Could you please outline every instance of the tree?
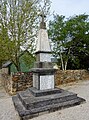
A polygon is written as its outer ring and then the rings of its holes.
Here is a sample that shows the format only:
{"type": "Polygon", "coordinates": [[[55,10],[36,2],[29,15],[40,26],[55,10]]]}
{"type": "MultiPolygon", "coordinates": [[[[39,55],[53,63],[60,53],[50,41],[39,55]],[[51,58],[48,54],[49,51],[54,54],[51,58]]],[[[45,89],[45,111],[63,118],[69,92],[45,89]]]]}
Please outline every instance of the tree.
{"type": "MultiPolygon", "coordinates": [[[[70,56],[72,56],[68,59],[72,61],[71,68],[76,69],[74,68],[80,69],[87,68],[85,65],[86,61],[85,60],[88,55],[89,57],[89,39],[88,41],[89,35],[89,22],[88,18],[89,16],[84,14],[82,15],[76,16],[68,20],[67,25],[67,26],[70,25],[70,29],[67,29],[67,31],[71,31],[68,33],[70,34],[72,39],[71,41],[70,52],[70,56]]],[[[68,64],[68,68],[70,68],[69,66],[68,64]]],[[[87,65],[88,67],[88,64],[87,65]]]]}
{"type": "MultiPolygon", "coordinates": [[[[65,16],[54,15],[54,20],[49,22],[49,29],[48,34],[49,32],[49,37],[52,41],[54,43],[53,48],[53,54],[56,58],[57,57],[58,60],[62,62],[61,63],[62,70],[65,70],[67,65],[66,63],[68,62],[66,62],[68,58],[68,56],[64,55],[63,54],[64,49],[65,51],[65,47],[67,40],[67,36],[66,31],[67,33],[66,29],[64,29],[66,24],[65,17],[65,16]]],[[[58,64],[60,65],[59,61],[58,64]]]]}
{"type": "Polygon", "coordinates": [[[88,15],[83,14],[83,15],[74,16],[69,18],[70,19],[65,19],[65,17],[64,16],[60,16],[58,15],[54,16],[54,20],[52,21],[50,21],[49,26],[49,35],[52,40],[54,44],[54,56],[55,54],[57,58],[61,61],[61,65],[63,70],[66,70],[66,68],[71,69],[69,68],[73,69],[77,68],[80,69],[78,68],[83,68],[84,64],[81,65],[82,58],[84,58],[84,56],[81,56],[85,54],[85,58],[87,54],[89,57],[89,39],[88,41],[89,35],[89,28],[88,15]],[[75,67],[75,68],[73,67],[74,65],[75,67]]]}
{"type": "Polygon", "coordinates": [[[39,21],[38,18],[40,11],[41,11],[39,7],[42,3],[43,2],[45,3],[44,6],[45,9],[47,4],[47,8],[46,13],[50,6],[50,1],[48,0],[42,0],[44,1],[36,0],[5,0],[1,0],[0,3],[0,44],[2,47],[2,49],[0,51],[0,58],[4,58],[3,60],[9,59],[10,60],[14,63],[18,71],[20,71],[20,68],[19,57],[22,51],[22,49],[29,49],[31,55],[34,50],[35,37],[36,35],[38,24],[39,21]]]}

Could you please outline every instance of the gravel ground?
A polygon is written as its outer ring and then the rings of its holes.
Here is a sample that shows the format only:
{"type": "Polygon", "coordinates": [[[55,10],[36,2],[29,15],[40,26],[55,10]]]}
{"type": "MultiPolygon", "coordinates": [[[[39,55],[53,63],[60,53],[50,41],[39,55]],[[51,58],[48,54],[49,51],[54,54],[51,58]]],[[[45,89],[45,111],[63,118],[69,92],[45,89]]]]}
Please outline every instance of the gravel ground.
{"type": "MultiPolygon", "coordinates": [[[[38,117],[36,117],[30,120],[89,120],[89,81],[85,81],[81,82],[81,81],[77,83],[67,84],[69,85],[65,85],[59,86],[62,88],[66,90],[70,90],[69,91],[77,93],[78,95],[79,96],[85,99],[86,99],[86,103],[73,107],[68,108],[54,112],[47,114],[42,115],[38,117]]],[[[15,111],[11,97],[12,96],[10,96],[4,92],[6,91],[1,87],[0,88],[0,120],[20,120],[20,119],[17,112],[15,111]]]]}

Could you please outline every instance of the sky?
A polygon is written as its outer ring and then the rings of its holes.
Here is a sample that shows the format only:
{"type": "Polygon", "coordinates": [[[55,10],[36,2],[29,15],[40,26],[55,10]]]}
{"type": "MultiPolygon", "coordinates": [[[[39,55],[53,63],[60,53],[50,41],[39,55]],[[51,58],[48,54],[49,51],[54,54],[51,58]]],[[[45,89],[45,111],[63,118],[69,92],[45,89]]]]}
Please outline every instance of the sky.
{"type": "Polygon", "coordinates": [[[56,15],[57,12],[57,14],[66,16],[66,18],[71,16],[76,15],[83,14],[84,13],[89,14],[89,0],[50,0],[52,1],[51,8],[51,12],[54,11],[56,15]]]}

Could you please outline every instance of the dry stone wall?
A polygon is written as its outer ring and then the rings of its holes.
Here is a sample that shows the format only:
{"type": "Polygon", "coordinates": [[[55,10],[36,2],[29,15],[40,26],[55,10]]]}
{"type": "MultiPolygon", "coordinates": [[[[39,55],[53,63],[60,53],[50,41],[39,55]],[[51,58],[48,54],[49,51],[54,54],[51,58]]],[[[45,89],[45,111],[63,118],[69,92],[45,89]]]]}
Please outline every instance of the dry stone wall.
{"type": "Polygon", "coordinates": [[[4,73],[3,75],[2,73],[2,84],[8,93],[13,94],[14,94],[19,91],[21,91],[27,89],[27,88],[32,86],[32,74],[28,72],[24,73],[14,73],[10,75],[4,73]]]}
{"type": "MultiPolygon", "coordinates": [[[[14,73],[10,75],[6,74],[7,73],[2,73],[1,76],[1,80],[2,84],[5,88],[7,92],[11,94],[15,94],[16,92],[24,90],[28,88],[28,87],[32,87],[33,83],[32,77],[32,73],[28,72],[29,73],[14,73]]],[[[74,82],[80,80],[89,80],[89,71],[85,70],[68,70],[64,71],[60,70],[57,70],[55,74],[55,84],[56,86],[67,83],[72,82],[74,82]]]]}
{"type": "Polygon", "coordinates": [[[68,70],[64,71],[60,70],[56,70],[58,71],[55,73],[55,84],[58,85],[62,84],[76,81],[81,80],[89,80],[89,71],[85,70],[68,70]]]}

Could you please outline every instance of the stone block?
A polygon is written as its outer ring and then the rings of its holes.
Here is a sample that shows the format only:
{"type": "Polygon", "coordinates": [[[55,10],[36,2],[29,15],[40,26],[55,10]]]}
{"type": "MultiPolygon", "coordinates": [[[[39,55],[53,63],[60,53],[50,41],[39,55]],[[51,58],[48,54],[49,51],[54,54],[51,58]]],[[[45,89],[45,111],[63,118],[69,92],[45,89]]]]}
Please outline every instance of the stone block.
{"type": "Polygon", "coordinates": [[[50,62],[35,62],[34,64],[34,68],[53,68],[53,64],[50,62]]]}
{"type": "Polygon", "coordinates": [[[34,73],[33,76],[33,87],[37,88],[38,90],[39,88],[39,75],[36,73],[34,73]]]}
{"type": "Polygon", "coordinates": [[[57,88],[44,90],[39,90],[33,87],[32,87],[28,89],[30,90],[30,91],[33,95],[34,96],[36,97],[49,95],[61,93],[65,90],[57,88]]]}
{"type": "Polygon", "coordinates": [[[46,75],[44,76],[40,76],[40,90],[51,89],[55,88],[54,87],[54,75],[46,75]]]}
{"type": "Polygon", "coordinates": [[[38,39],[36,48],[36,52],[41,51],[48,51],[46,52],[51,51],[49,42],[48,37],[47,30],[43,29],[40,29],[38,35],[38,39]]]}

